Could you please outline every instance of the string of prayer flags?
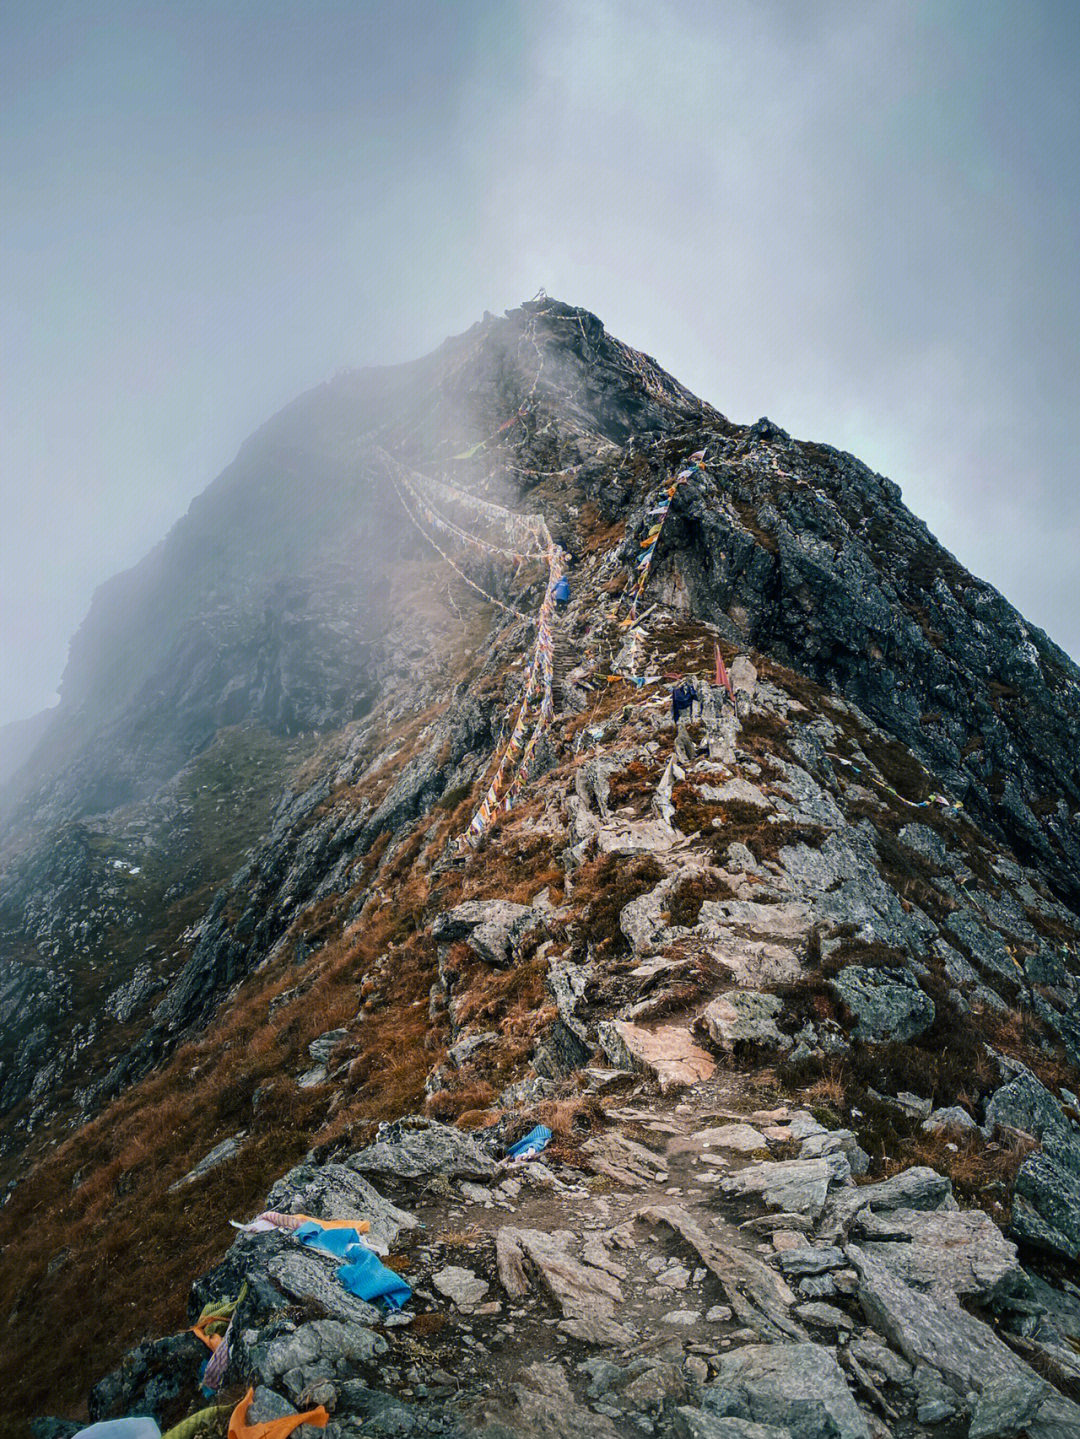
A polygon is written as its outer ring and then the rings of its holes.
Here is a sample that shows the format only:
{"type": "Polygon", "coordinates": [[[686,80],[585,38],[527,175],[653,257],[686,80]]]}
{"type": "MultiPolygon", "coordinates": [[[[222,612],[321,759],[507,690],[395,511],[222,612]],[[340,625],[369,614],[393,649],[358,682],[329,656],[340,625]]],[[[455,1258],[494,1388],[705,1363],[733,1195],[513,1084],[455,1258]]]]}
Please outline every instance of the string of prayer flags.
{"type": "Polygon", "coordinates": [[[611,617],[616,618],[623,599],[630,597],[630,613],[621,623],[621,628],[627,628],[636,618],[638,604],[644,592],[654,554],[674,496],[679,486],[703,468],[704,452],[698,450],[663,488],[653,504],[646,512],[646,517],[651,521],[643,538],[639,543],[640,554],[636,562],[637,579],[629,581],[618,601],[611,617]]]}

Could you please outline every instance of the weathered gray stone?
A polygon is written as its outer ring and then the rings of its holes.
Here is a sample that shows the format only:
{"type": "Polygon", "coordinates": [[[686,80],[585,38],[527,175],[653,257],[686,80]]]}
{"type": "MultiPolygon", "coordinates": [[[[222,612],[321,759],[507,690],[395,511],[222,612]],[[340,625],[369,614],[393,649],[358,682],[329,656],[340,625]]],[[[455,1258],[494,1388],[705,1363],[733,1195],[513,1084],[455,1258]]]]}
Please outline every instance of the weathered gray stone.
{"type": "Polygon", "coordinates": [[[972,1297],[991,1304],[1027,1291],[1027,1280],[1016,1256],[1016,1249],[982,1210],[940,1211],[892,1210],[882,1218],[865,1209],[853,1219],[850,1232],[859,1238],[863,1251],[887,1266],[909,1286],[938,1295],[972,1297]]]}
{"type": "Polygon", "coordinates": [[[911,1380],[912,1370],[910,1365],[882,1343],[871,1337],[852,1339],[850,1347],[852,1353],[859,1363],[876,1373],[881,1379],[897,1385],[904,1384],[911,1380]]]}
{"type": "Polygon", "coordinates": [[[951,1129],[959,1131],[974,1131],[979,1127],[966,1110],[959,1106],[947,1106],[933,1111],[929,1117],[921,1123],[921,1130],[931,1133],[944,1129],[951,1129]]]}
{"type": "Polygon", "coordinates": [[[795,1311],[804,1324],[813,1329],[825,1330],[834,1334],[842,1332],[848,1333],[854,1329],[854,1321],[842,1310],[833,1305],[816,1301],[810,1301],[797,1304],[795,1311]]]}
{"type": "Polygon", "coordinates": [[[742,1044],[784,1049],[792,1047],[792,1039],[777,1028],[776,1017],[782,1012],[783,1004],[775,995],[751,990],[734,990],[711,1001],[704,1011],[701,1021],[713,1042],[727,1051],[732,1051],[742,1044]]]}
{"type": "Polygon", "coordinates": [[[618,1432],[607,1416],[582,1408],[575,1397],[562,1368],[558,1364],[536,1362],[522,1370],[521,1381],[512,1385],[508,1396],[506,1414],[510,1426],[505,1432],[524,1439],[619,1439],[618,1432]]]}
{"type": "Polygon", "coordinates": [[[361,1327],[369,1327],[381,1321],[381,1313],[378,1308],[355,1297],[336,1278],[333,1263],[329,1263],[315,1252],[296,1246],[273,1255],[267,1265],[267,1273],[275,1285],[292,1300],[312,1301],[319,1305],[333,1318],[361,1327]]]}
{"type": "Polygon", "coordinates": [[[324,1033],[308,1044],[308,1052],[313,1061],[322,1066],[328,1065],[331,1057],[338,1046],[349,1037],[347,1031],[339,1028],[324,1033]]]}
{"type": "Polygon", "coordinates": [[[1080,1137],[1070,1133],[1047,1131],[1043,1136],[1042,1149],[1026,1158],[1018,1174],[1014,1190],[1011,1231],[1018,1238],[1038,1247],[1074,1260],[1080,1260],[1080,1137]]]}
{"type": "Polygon", "coordinates": [[[842,1152],[815,1159],[755,1163],[723,1180],[722,1187],[726,1193],[734,1195],[760,1194],[769,1207],[816,1217],[822,1212],[831,1186],[844,1183],[850,1179],[850,1166],[842,1152]]]}
{"type": "Polygon", "coordinates": [[[804,1333],[788,1312],[796,1300],[786,1283],[758,1259],[725,1239],[725,1227],[716,1220],[709,1232],[686,1210],[675,1204],[645,1209],[639,1216],[648,1222],[665,1225],[679,1235],[692,1249],[723,1286],[728,1303],[741,1322],[760,1333],[779,1337],[802,1338],[804,1333]]]}
{"type": "Polygon", "coordinates": [[[371,1227],[365,1241],[383,1252],[392,1247],[401,1231],[418,1227],[418,1220],[386,1199],[354,1168],[351,1159],[345,1164],[303,1165],[295,1167],[273,1185],[267,1197],[267,1208],[289,1213],[304,1213],[318,1219],[358,1217],[368,1220],[371,1227]]]}
{"type": "Polygon", "coordinates": [[[857,1245],[849,1245],[847,1254],[860,1276],[858,1299],[868,1322],[914,1365],[924,1364],[937,1371],[952,1389],[961,1395],[982,1388],[994,1374],[1021,1376],[1031,1372],[985,1324],[970,1315],[954,1301],[947,1304],[931,1295],[914,1290],[889,1268],[857,1245]]]}
{"type": "Polygon", "coordinates": [[[482,1302],[489,1288],[488,1282],[480,1278],[473,1272],[460,1266],[450,1265],[436,1271],[432,1276],[432,1283],[439,1292],[454,1303],[456,1307],[466,1313],[471,1312],[482,1302]]]}
{"type": "Polygon", "coordinates": [[[856,1176],[863,1176],[869,1168],[869,1157],[859,1144],[853,1132],[845,1129],[809,1134],[802,1142],[799,1153],[799,1159],[817,1158],[836,1153],[842,1153],[847,1158],[852,1174],[856,1176]]]}
{"type": "Polygon", "coordinates": [[[564,1316],[560,1326],[566,1333],[588,1343],[626,1346],[634,1340],[633,1332],[615,1318],[624,1295],[618,1279],[606,1270],[582,1263],[571,1252],[577,1237],[570,1231],[548,1232],[505,1226],[496,1233],[497,1255],[500,1278],[511,1297],[519,1297],[527,1291],[529,1263],[535,1267],[542,1283],[559,1305],[564,1316]]]}
{"type": "Polygon", "coordinates": [[[991,1377],[979,1395],[973,1410],[967,1439],[1075,1439],[1080,1432],[1080,1407],[1056,1391],[1052,1386],[1029,1371],[1028,1375],[1018,1378],[1013,1376],[991,1377]]]}
{"type": "Polygon", "coordinates": [[[624,1187],[639,1188],[665,1174],[667,1169],[666,1162],[647,1147],[627,1138],[616,1129],[592,1136],[582,1147],[589,1166],[596,1172],[605,1175],[624,1187]]]}
{"type": "Polygon", "coordinates": [[[328,1364],[331,1368],[339,1364],[358,1363],[365,1364],[386,1353],[388,1345],[385,1339],[365,1325],[337,1320],[317,1320],[300,1326],[291,1333],[283,1335],[269,1343],[258,1361],[258,1373],[265,1384],[272,1387],[289,1371],[309,1369],[321,1363],[328,1364]]]}
{"type": "Polygon", "coordinates": [[[196,1181],[212,1170],[235,1156],[240,1150],[247,1131],[240,1131],[235,1135],[230,1137],[221,1142],[212,1149],[187,1173],[168,1187],[170,1194],[196,1181]]]}
{"type": "Polygon", "coordinates": [[[984,1131],[989,1137],[997,1126],[1018,1130],[1039,1139],[1048,1133],[1070,1133],[1072,1128],[1055,1096],[1025,1067],[1021,1067],[1019,1072],[1007,1083],[995,1091],[986,1104],[984,1131]]]}
{"type": "Polygon", "coordinates": [[[1016,965],[1000,934],[986,926],[971,909],[957,909],[946,918],[946,926],[964,945],[984,972],[988,971],[1011,982],[1015,982],[1017,972],[1016,965]]]}
{"type": "Polygon", "coordinates": [[[902,968],[871,968],[853,965],[841,969],[829,986],[855,1017],[854,1035],[857,1039],[904,1042],[916,1037],[930,1027],[936,1017],[933,1001],[920,989],[915,978],[902,968]]]}
{"type": "Polygon", "coordinates": [[[747,938],[732,932],[716,934],[708,940],[703,953],[725,970],[735,985],[752,990],[767,990],[774,986],[789,984],[799,979],[803,971],[803,964],[795,950],[786,945],[765,940],[747,938]]]}
{"type": "Polygon", "coordinates": [[[925,1166],[914,1166],[884,1181],[836,1192],[830,1196],[820,1227],[820,1237],[833,1241],[844,1238],[855,1215],[865,1208],[877,1213],[903,1208],[926,1210],[957,1207],[948,1178],[925,1166]]]}
{"type": "Polygon", "coordinates": [[[676,1439],[790,1439],[790,1430],[772,1425],[759,1424],[751,1420],[730,1416],[718,1416],[697,1408],[684,1406],[677,1409],[672,1417],[672,1431],[676,1439]]]}
{"type": "Polygon", "coordinates": [[[718,936],[730,931],[745,932],[746,937],[776,941],[803,941],[811,928],[810,908],[800,901],[790,901],[774,904],[734,899],[718,901],[707,900],[702,904],[698,921],[698,930],[707,936],[714,933],[718,936]]]}
{"type": "Polygon", "coordinates": [[[432,926],[432,935],[439,942],[445,943],[463,939],[480,959],[496,967],[505,967],[512,963],[516,949],[526,934],[542,922],[542,916],[530,907],[498,899],[485,900],[469,900],[439,915],[432,926]]]}
{"type": "Polygon", "coordinates": [[[738,1121],[698,1131],[695,1137],[703,1148],[716,1147],[728,1149],[738,1153],[748,1154],[760,1151],[767,1151],[766,1139],[761,1132],[750,1125],[738,1121]]]}
{"type": "Polygon", "coordinates": [[[437,1176],[447,1179],[492,1179],[498,1175],[498,1166],[491,1156],[485,1153],[468,1133],[431,1120],[414,1118],[405,1123],[390,1127],[389,1133],[364,1149],[350,1156],[346,1162],[351,1170],[399,1181],[417,1181],[437,1176]]]}
{"type": "Polygon", "coordinates": [[[869,1429],[852,1396],[844,1375],[830,1351],[814,1343],[750,1345],[722,1357],[716,1382],[703,1391],[702,1406],[719,1415],[741,1417],[785,1430],[795,1439],[870,1439],[869,1429]]]}
{"type": "Polygon", "coordinates": [[[104,1376],[93,1388],[89,1396],[89,1417],[94,1423],[135,1413],[144,1413],[160,1418],[190,1386],[189,1377],[206,1351],[192,1333],[184,1332],[141,1344],[127,1354],[117,1369],[104,1376]]]}
{"type": "Polygon", "coordinates": [[[843,1250],[832,1246],[806,1246],[784,1251],[779,1256],[779,1266],[786,1277],[794,1277],[820,1274],[829,1270],[843,1267],[847,1262],[843,1250]]]}

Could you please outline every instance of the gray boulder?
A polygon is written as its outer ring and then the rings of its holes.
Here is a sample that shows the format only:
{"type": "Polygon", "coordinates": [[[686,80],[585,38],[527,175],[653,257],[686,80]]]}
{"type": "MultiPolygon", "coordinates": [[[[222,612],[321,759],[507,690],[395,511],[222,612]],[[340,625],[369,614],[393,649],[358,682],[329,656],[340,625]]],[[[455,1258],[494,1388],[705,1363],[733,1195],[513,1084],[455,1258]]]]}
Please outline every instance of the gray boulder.
{"type": "Polygon", "coordinates": [[[1029,1291],[1027,1278],[1018,1262],[1015,1245],[1008,1241],[994,1222],[981,1209],[926,1211],[898,1209],[883,1217],[865,1209],[852,1220],[851,1233],[859,1238],[864,1252],[888,1266],[901,1279],[914,1288],[939,1295],[969,1297],[988,1305],[1029,1291]]]}
{"type": "Polygon", "coordinates": [[[677,1409],[672,1418],[672,1432],[676,1439],[790,1439],[790,1431],[771,1425],[760,1424],[753,1421],[732,1416],[719,1416],[691,1406],[684,1406],[677,1409]]]}
{"type": "Polygon", "coordinates": [[[979,1127],[966,1110],[959,1106],[949,1106],[934,1110],[931,1114],[920,1126],[923,1131],[931,1133],[944,1129],[963,1131],[975,1130],[979,1127]]]}
{"type": "Polygon", "coordinates": [[[1015,1183],[1011,1231],[1017,1238],[1040,1248],[1073,1260],[1080,1260],[1080,1138],[1071,1132],[1046,1132],[1043,1138],[1041,1151],[1031,1154],[1022,1165],[1015,1183]]]}
{"type": "Polygon", "coordinates": [[[702,1021],[713,1042],[722,1048],[729,1050],[740,1044],[751,1044],[774,1048],[791,1048],[792,1040],[778,1029],[776,1021],[783,1008],[781,1000],[772,994],[749,990],[734,990],[710,1002],[704,1011],[702,1021]]]}
{"type": "Polygon", "coordinates": [[[469,1134],[432,1120],[414,1117],[387,1128],[374,1143],[350,1156],[347,1162],[349,1169],[395,1181],[416,1181],[439,1177],[449,1180],[479,1180],[495,1178],[499,1167],[469,1134]]]}
{"type": "Polygon", "coordinates": [[[463,939],[479,959],[496,967],[507,967],[514,961],[516,948],[524,936],[542,922],[542,916],[530,907],[503,900],[470,900],[440,914],[432,926],[432,936],[441,944],[463,939]]]}
{"type": "Polygon", "coordinates": [[[724,1193],[740,1196],[759,1194],[768,1207],[789,1213],[806,1214],[816,1218],[824,1208],[831,1186],[850,1183],[851,1169],[844,1153],[838,1152],[813,1159],[759,1162],[746,1167],[721,1182],[724,1193]]]}
{"type": "Polygon", "coordinates": [[[722,1357],[717,1381],[703,1391],[702,1402],[704,1409],[717,1415],[747,1419],[787,1431],[793,1439],[870,1439],[870,1430],[831,1351],[811,1342],[794,1344],[750,1345],[722,1357]]]}
{"type": "Polygon", "coordinates": [[[318,1320],[298,1326],[293,1332],[274,1338],[262,1351],[253,1355],[257,1373],[266,1385],[271,1386],[281,1383],[295,1401],[307,1386],[319,1379],[337,1376],[350,1377],[354,1366],[370,1363],[387,1352],[387,1341],[365,1325],[337,1320],[318,1320]]]}
{"type": "Polygon", "coordinates": [[[88,1406],[90,1421],[97,1422],[133,1414],[147,1414],[159,1420],[179,1397],[193,1393],[199,1365],[206,1356],[206,1349],[192,1333],[184,1332],[141,1344],[127,1354],[118,1367],[98,1382],[90,1392],[88,1406]]]}
{"type": "Polygon", "coordinates": [[[835,995],[851,1012],[855,1020],[853,1035],[861,1040],[906,1042],[920,1035],[935,1021],[934,1003],[919,987],[915,978],[902,968],[879,968],[848,966],[840,970],[830,986],[835,995]]]}
{"type": "Polygon", "coordinates": [[[416,1227],[418,1222],[412,1215],[398,1208],[380,1194],[358,1171],[354,1156],[345,1164],[332,1163],[318,1166],[300,1165],[291,1170],[271,1188],[267,1198],[267,1208],[290,1213],[305,1213],[315,1218],[326,1219],[359,1216],[371,1222],[368,1242],[384,1249],[392,1247],[401,1231],[416,1227]]]}
{"type": "Polygon", "coordinates": [[[1056,1391],[1050,1384],[1033,1374],[1019,1378],[1011,1376],[994,1377],[987,1383],[974,1406],[967,1439],[1059,1439],[1074,1439],[1080,1432],[1080,1407],[1056,1391]]]}
{"type": "Polygon", "coordinates": [[[996,1090],[986,1104],[984,1131],[989,1138],[996,1126],[1022,1131],[1038,1139],[1051,1132],[1069,1133],[1072,1128],[1055,1096],[1024,1066],[1010,1081],[996,1090]]]}
{"type": "Polygon", "coordinates": [[[856,1188],[841,1190],[831,1195],[820,1228],[820,1237],[833,1241],[843,1238],[857,1214],[868,1210],[874,1213],[889,1213],[898,1209],[933,1210],[957,1208],[949,1179],[926,1166],[914,1166],[888,1179],[856,1188]]]}

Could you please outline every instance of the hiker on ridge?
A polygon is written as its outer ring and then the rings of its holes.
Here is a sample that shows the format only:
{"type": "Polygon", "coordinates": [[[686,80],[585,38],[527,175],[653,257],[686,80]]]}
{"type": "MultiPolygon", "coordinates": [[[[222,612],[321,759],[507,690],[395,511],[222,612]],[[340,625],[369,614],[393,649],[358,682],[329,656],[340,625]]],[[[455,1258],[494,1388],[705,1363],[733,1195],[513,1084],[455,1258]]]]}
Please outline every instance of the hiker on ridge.
{"type": "Polygon", "coordinates": [[[693,681],[687,675],[672,690],[672,712],[674,726],[678,727],[680,717],[685,711],[689,711],[692,718],[694,704],[700,702],[700,695],[693,681]]]}

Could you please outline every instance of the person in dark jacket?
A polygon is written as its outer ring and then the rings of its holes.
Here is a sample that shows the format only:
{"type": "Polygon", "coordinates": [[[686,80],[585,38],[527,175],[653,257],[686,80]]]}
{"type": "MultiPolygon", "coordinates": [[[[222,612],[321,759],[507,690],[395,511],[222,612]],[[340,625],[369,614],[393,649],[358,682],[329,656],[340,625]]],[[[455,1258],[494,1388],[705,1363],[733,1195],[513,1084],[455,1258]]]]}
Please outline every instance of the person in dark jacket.
{"type": "Polygon", "coordinates": [[[676,728],[683,713],[689,710],[692,716],[693,704],[700,701],[699,693],[693,681],[688,677],[684,677],[674,688],[672,692],[672,707],[673,721],[676,728]]]}
{"type": "Polygon", "coordinates": [[[569,581],[564,574],[556,583],[553,589],[552,593],[556,606],[561,607],[568,603],[570,598],[570,590],[569,581]]]}

